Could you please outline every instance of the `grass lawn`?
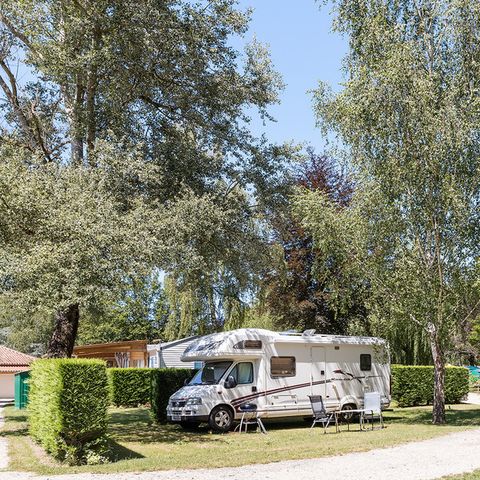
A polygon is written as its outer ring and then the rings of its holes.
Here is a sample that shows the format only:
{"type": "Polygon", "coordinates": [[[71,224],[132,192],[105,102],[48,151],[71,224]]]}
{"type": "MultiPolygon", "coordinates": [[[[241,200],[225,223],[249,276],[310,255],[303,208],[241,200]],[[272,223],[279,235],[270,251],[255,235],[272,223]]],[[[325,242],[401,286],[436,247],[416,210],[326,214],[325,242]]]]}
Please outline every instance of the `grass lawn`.
{"type": "MultiPolygon", "coordinates": [[[[451,406],[447,413],[448,426],[431,426],[431,407],[397,409],[385,413],[386,429],[366,432],[353,431],[334,434],[334,428],[329,428],[329,434],[324,435],[321,426],[311,430],[303,423],[265,424],[269,435],[231,433],[223,435],[211,434],[206,428],[197,432],[185,432],[180,427],[169,425],[157,426],[150,420],[148,410],[143,408],[127,409],[111,409],[109,428],[115,461],[107,465],[70,467],[56,463],[27,437],[27,419],[24,411],[17,411],[10,407],[5,410],[6,422],[1,435],[8,438],[11,461],[9,469],[33,471],[42,474],[60,474],[80,472],[112,473],[116,472],[228,466],[237,466],[252,463],[264,463],[290,459],[300,459],[334,455],[383,447],[411,441],[420,440],[480,426],[480,407],[468,405],[451,406]]],[[[460,479],[480,479],[480,476],[465,476],[460,479]]]]}
{"type": "Polygon", "coordinates": [[[443,480],[480,480],[480,470],[477,470],[471,473],[457,475],[451,476],[443,477],[442,476],[443,480]]]}

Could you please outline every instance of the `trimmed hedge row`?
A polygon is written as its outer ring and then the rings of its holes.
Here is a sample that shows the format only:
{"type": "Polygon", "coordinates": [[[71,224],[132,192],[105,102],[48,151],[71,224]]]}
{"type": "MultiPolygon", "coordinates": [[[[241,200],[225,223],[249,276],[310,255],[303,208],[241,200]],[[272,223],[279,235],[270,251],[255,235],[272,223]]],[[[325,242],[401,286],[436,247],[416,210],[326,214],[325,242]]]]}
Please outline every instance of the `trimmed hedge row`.
{"type": "Polygon", "coordinates": [[[111,402],[116,406],[133,407],[150,403],[151,399],[151,393],[152,373],[155,369],[147,368],[109,368],[107,371],[109,382],[111,398],[111,402]]]}
{"type": "Polygon", "coordinates": [[[107,447],[106,440],[107,418],[107,409],[109,402],[109,394],[105,362],[100,360],[82,359],[43,359],[34,361],[31,368],[30,386],[28,410],[30,435],[56,458],[72,464],[92,463],[100,463],[106,460],[107,447]]]}
{"type": "Polygon", "coordinates": [[[188,380],[193,377],[195,371],[190,369],[180,369],[166,368],[162,369],[150,368],[108,368],[107,372],[109,380],[110,392],[110,399],[113,404],[117,406],[129,407],[143,405],[150,403],[152,414],[156,421],[161,422],[166,421],[166,409],[169,397],[184,385],[185,380],[188,380]]]}
{"type": "Polygon", "coordinates": [[[189,369],[155,369],[152,375],[152,391],[151,412],[156,421],[163,422],[166,420],[166,410],[169,398],[172,394],[183,386],[185,381],[193,377],[196,371],[189,369]]]}
{"type": "MultiPolygon", "coordinates": [[[[392,379],[392,398],[397,401],[400,407],[423,405],[431,404],[433,400],[434,372],[433,366],[415,366],[391,365],[392,379]]],[[[459,403],[462,398],[469,393],[469,373],[467,368],[448,366],[445,372],[445,393],[446,403],[459,403]]]]}

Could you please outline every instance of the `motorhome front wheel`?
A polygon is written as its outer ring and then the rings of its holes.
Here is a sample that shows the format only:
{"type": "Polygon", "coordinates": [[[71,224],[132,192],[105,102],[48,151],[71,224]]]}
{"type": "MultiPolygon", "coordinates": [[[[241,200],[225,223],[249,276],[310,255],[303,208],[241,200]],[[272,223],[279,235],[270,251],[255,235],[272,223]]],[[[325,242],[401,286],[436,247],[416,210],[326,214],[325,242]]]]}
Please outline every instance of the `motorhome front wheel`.
{"type": "Polygon", "coordinates": [[[211,412],[209,418],[209,424],[212,429],[217,432],[227,432],[231,429],[233,422],[233,413],[229,407],[223,406],[216,406],[211,412]]]}

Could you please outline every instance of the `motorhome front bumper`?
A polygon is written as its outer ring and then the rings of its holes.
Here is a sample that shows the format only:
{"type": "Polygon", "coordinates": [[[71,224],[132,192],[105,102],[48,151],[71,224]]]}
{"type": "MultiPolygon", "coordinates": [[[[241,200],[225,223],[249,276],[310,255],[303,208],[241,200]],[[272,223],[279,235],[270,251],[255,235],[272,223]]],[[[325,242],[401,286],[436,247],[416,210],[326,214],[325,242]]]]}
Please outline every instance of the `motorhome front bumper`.
{"type": "Polygon", "coordinates": [[[181,405],[185,402],[174,402],[174,406],[170,402],[167,408],[167,421],[175,423],[178,422],[208,422],[209,416],[209,412],[207,408],[203,405],[181,405]]]}
{"type": "Polygon", "coordinates": [[[180,413],[176,413],[172,412],[169,416],[167,413],[167,421],[171,423],[177,423],[182,422],[182,423],[186,422],[197,423],[206,423],[210,420],[208,415],[184,415],[180,413]]]}

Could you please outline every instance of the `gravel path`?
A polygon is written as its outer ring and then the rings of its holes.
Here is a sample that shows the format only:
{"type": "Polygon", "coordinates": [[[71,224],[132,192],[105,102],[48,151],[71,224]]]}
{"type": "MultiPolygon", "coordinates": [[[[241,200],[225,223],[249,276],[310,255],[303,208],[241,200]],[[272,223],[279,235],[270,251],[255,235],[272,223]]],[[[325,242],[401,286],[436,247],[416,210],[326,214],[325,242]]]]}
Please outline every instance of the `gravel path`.
{"type": "MultiPolygon", "coordinates": [[[[7,468],[8,464],[8,442],[6,438],[4,437],[0,437],[0,469],[4,469],[7,468]]],[[[4,423],[4,411],[3,407],[0,407],[0,430],[2,430],[4,423]]]]}
{"type": "Polygon", "coordinates": [[[49,479],[62,480],[218,480],[252,480],[256,479],[267,480],[290,480],[295,477],[304,480],[316,480],[320,477],[324,480],[374,480],[387,478],[397,480],[422,480],[435,479],[447,475],[467,472],[480,468],[479,446],[480,442],[480,429],[451,434],[437,438],[420,442],[416,442],[388,448],[324,458],[295,461],[288,461],[266,464],[227,468],[115,474],[111,475],[80,474],[55,476],[36,476],[26,473],[8,472],[0,473],[0,480],[45,480],[49,479]]]}

